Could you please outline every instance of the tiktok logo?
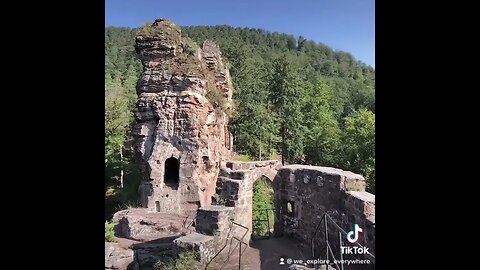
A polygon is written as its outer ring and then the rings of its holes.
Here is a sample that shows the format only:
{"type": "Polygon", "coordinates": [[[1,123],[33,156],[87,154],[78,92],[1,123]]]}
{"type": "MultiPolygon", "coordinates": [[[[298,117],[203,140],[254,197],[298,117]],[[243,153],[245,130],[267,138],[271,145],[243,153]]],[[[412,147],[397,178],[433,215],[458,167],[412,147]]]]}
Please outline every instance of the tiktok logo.
{"type": "Polygon", "coordinates": [[[359,233],[363,232],[363,229],[358,226],[360,225],[356,224],[355,225],[353,230],[347,233],[347,239],[350,243],[355,244],[359,239],[359,233]]]}

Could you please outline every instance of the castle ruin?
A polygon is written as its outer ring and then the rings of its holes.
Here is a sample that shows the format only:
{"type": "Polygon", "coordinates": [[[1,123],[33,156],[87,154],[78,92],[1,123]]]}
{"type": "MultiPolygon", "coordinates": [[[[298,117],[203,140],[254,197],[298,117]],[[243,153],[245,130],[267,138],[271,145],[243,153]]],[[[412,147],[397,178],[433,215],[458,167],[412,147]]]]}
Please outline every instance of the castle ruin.
{"type": "Polygon", "coordinates": [[[189,250],[194,251],[202,262],[210,262],[218,255],[224,253],[224,248],[235,239],[248,246],[252,232],[252,200],[254,183],[263,176],[271,181],[274,189],[275,211],[274,236],[291,238],[301,248],[321,251],[327,241],[338,257],[339,246],[344,246],[338,231],[332,230],[325,233],[317,233],[326,214],[336,224],[345,231],[353,230],[355,223],[364,229],[361,244],[369,248],[371,253],[375,253],[375,195],[365,192],[365,179],[360,175],[334,168],[303,165],[283,165],[275,160],[248,162],[232,161],[232,141],[228,126],[228,113],[231,107],[233,89],[228,69],[223,61],[219,47],[210,41],[205,41],[201,48],[182,36],[179,27],[163,18],[139,30],[136,40],[136,50],[145,68],[137,84],[138,101],[136,106],[135,153],[142,177],[139,193],[142,208],[119,211],[114,216],[117,237],[138,241],[128,249],[106,242],[105,269],[150,269],[155,262],[167,254],[189,250]]]}

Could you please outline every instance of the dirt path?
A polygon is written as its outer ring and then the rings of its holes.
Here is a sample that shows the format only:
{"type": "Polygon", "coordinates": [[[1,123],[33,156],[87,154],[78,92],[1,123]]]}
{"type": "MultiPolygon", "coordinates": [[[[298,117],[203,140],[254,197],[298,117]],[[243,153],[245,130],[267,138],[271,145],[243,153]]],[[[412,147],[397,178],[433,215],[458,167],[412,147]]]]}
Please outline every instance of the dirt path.
{"type": "MultiPolygon", "coordinates": [[[[290,265],[287,261],[289,258],[293,260],[307,260],[306,256],[308,256],[306,251],[302,253],[292,240],[284,238],[271,238],[264,240],[257,240],[252,243],[250,247],[246,248],[242,255],[241,262],[241,270],[280,270],[287,269],[290,265]],[[280,262],[280,258],[283,258],[285,264],[281,265],[280,262]]],[[[236,248],[231,256],[229,262],[220,270],[238,270],[238,248],[236,248]]]]}

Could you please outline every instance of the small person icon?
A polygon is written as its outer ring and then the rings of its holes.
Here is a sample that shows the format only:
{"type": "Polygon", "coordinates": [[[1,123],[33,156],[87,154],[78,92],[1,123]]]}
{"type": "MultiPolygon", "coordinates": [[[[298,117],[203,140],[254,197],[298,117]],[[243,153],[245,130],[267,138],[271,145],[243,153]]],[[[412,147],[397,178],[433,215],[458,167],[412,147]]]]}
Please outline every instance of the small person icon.
{"type": "Polygon", "coordinates": [[[284,265],[285,263],[284,262],[284,258],[280,258],[280,265],[284,265]]]}

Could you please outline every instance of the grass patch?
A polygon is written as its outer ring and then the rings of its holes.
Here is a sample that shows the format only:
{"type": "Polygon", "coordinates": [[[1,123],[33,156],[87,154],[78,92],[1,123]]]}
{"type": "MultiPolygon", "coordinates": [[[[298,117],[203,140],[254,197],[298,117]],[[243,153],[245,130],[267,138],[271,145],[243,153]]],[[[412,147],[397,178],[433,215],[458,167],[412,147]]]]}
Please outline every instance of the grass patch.
{"type": "Polygon", "coordinates": [[[154,270],[199,270],[204,268],[203,264],[197,261],[195,253],[191,252],[187,252],[179,254],[177,258],[166,258],[162,260],[157,261],[154,265],[154,270]]]}
{"type": "Polygon", "coordinates": [[[221,255],[215,258],[214,260],[207,264],[197,261],[196,254],[190,251],[188,252],[181,253],[175,258],[169,257],[165,257],[158,261],[154,265],[154,270],[205,270],[203,269],[213,270],[222,269],[226,259],[225,257],[221,255]]]}
{"type": "Polygon", "coordinates": [[[116,212],[127,209],[136,208],[140,208],[140,205],[138,201],[134,201],[136,202],[130,202],[122,203],[120,204],[115,207],[115,212],[116,212]]]}
{"type": "Polygon", "coordinates": [[[269,157],[270,160],[274,160],[281,161],[282,159],[281,154],[278,153],[274,151],[269,157]]]}
{"type": "Polygon", "coordinates": [[[236,155],[232,158],[236,161],[238,161],[247,162],[252,161],[251,157],[247,155],[241,154],[234,154],[236,155]]]}

